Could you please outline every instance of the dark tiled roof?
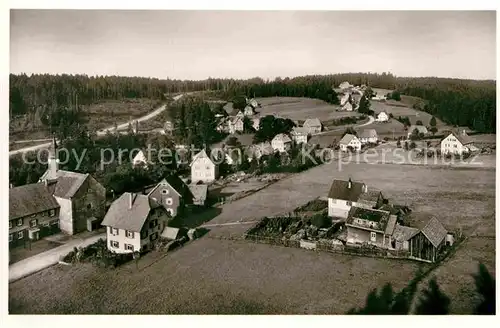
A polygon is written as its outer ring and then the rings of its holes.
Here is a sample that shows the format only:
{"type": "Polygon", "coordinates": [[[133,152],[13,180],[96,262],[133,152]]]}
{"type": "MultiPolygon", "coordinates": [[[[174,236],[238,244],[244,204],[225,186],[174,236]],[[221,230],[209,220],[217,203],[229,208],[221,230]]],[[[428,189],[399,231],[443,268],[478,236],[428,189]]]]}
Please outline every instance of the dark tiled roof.
{"type": "Polygon", "coordinates": [[[165,178],[161,181],[153,188],[149,190],[148,195],[149,195],[159,186],[165,183],[169,185],[183,198],[185,202],[190,203],[193,198],[193,196],[189,188],[178,176],[174,175],[170,175],[165,178]]]}
{"type": "Polygon", "coordinates": [[[399,225],[396,225],[392,236],[395,240],[400,242],[407,241],[414,236],[419,232],[419,229],[412,227],[403,226],[398,224],[399,225]]]}
{"type": "Polygon", "coordinates": [[[29,215],[46,211],[53,209],[59,208],[59,205],[56,200],[52,195],[48,187],[43,183],[37,183],[33,184],[30,184],[9,189],[9,220],[27,216],[29,215]]]}
{"type": "Polygon", "coordinates": [[[377,133],[375,129],[365,129],[360,136],[360,138],[375,138],[377,137],[377,133]]]}
{"type": "Polygon", "coordinates": [[[466,145],[472,143],[473,141],[471,137],[469,136],[464,132],[456,131],[452,131],[452,134],[463,144],[461,145],[466,145]]]}
{"type": "Polygon", "coordinates": [[[364,190],[364,184],[359,182],[352,181],[351,188],[348,188],[349,181],[339,180],[334,180],[328,194],[328,197],[334,199],[338,199],[357,202],[364,190]]]}
{"type": "Polygon", "coordinates": [[[397,220],[397,216],[395,215],[390,215],[385,228],[385,234],[388,235],[392,235],[395,229],[395,227],[397,220]]]}
{"type": "Polygon", "coordinates": [[[383,231],[388,234],[392,234],[392,232],[396,223],[396,216],[391,216],[389,212],[374,209],[370,209],[359,207],[354,206],[350,209],[346,223],[358,226],[362,228],[371,228],[376,230],[383,231]],[[360,219],[370,221],[370,225],[361,224],[355,223],[354,219],[360,219]]]}
{"type": "Polygon", "coordinates": [[[303,125],[303,127],[321,127],[321,122],[318,118],[314,118],[312,119],[306,119],[303,125]]]}
{"type": "MultiPolygon", "coordinates": [[[[51,189],[50,189],[54,196],[61,198],[68,199],[74,196],[79,189],[90,174],[85,174],[74,172],[62,170],[57,170],[57,177],[51,184],[51,189]]],[[[41,180],[45,180],[49,173],[49,170],[47,170],[42,177],[41,180]]]]}
{"type": "Polygon", "coordinates": [[[354,138],[358,138],[354,135],[350,134],[345,134],[342,138],[339,143],[340,144],[348,145],[354,138]]]}
{"type": "Polygon", "coordinates": [[[111,204],[111,205],[103,220],[102,225],[120,229],[123,229],[136,232],[140,232],[151,210],[160,206],[156,201],[145,195],[135,194],[126,192],[111,204]],[[133,198],[132,208],[129,208],[129,204],[131,195],[133,198]]]}
{"type": "Polygon", "coordinates": [[[438,247],[439,245],[447,235],[447,232],[443,225],[435,218],[431,218],[424,228],[421,230],[422,232],[434,246],[434,247],[438,247]]]}

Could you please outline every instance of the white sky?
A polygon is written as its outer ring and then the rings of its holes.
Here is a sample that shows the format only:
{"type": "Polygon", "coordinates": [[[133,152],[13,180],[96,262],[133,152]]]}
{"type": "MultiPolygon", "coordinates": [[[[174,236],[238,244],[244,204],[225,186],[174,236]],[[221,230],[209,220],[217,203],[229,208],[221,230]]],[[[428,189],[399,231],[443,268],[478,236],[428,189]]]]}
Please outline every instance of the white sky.
{"type": "Polygon", "coordinates": [[[151,76],[160,78],[201,79],[212,77],[248,78],[258,76],[267,78],[303,75],[355,72],[391,72],[399,76],[435,76],[482,79],[496,79],[496,17],[494,11],[426,11],[306,11],[158,11],[50,10],[11,10],[10,69],[12,73],[82,73],[93,75],[151,76]]]}

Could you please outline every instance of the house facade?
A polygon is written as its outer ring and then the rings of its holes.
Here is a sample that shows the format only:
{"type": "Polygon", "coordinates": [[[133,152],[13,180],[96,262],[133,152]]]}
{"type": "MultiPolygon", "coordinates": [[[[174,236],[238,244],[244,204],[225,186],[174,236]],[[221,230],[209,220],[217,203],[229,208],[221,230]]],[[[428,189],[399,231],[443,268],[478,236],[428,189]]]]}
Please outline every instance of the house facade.
{"type": "Polygon", "coordinates": [[[322,125],[321,121],[317,118],[312,118],[314,119],[306,119],[304,123],[303,122],[303,127],[307,130],[308,134],[313,134],[318,133],[322,131],[322,125]]]}
{"type": "Polygon", "coordinates": [[[164,207],[148,196],[126,192],[123,195],[113,202],[102,223],[106,227],[107,241],[107,246],[110,251],[117,253],[125,253],[142,252],[151,249],[152,244],[157,240],[168,222],[168,216],[164,207]]]}
{"type": "Polygon", "coordinates": [[[291,132],[292,139],[298,144],[305,143],[309,142],[308,141],[308,137],[309,133],[307,128],[294,127],[291,132]]]}
{"type": "Polygon", "coordinates": [[[340,220],[347,219],[351,207],[356,205],[362,194],[367,192],[367,188],[365,184],[360,182],[355,182],[350,179],[348,181],[340,180],[334,180],[330,188],[328,195],[328,216],[333,218],[335,220],[340,220]]]}
{"type": "Polygon", "coordinates": [[[29,242],[38,240],[44,237],[60,232],[59,225],[59,216],[60,206],[49,190],[45,183],[35,183],[9,189],[9,248],[24,246],[29,242]]]}
{"type": "Polygon", "coordinates": [[[381,112],[377,115],[376,120],[378,122],[385,122],[389,121],[389,115],[384,111],[381,112]]]}
{"type": "Polygon", "coordinates": [[[392,248],[392,235],[394,231],[397,219],[396,215],[390,215],[390,212],[373,209],[369,209],[353,206],[350,210],[346,221],[347,235],[347,243],[352,244],[370,244],[382,248],[392,248]]]}
{"type": "Polygon", "coordinates": [[[359,138],[361,144],[376,143],[378,142],[378,137],[377,133],[375,129],[364,129],[359,138]]]}
{"type": "Polygon", "coordinates": [[[210,159],[205,150],[203,150],[194,156],[192,161],[190,165],[191,169],[191,181],[194,183],[201,181],[206,183],[214,181],[218,178],[218,166],[210,159]]]}
{"type": "Polygon", "coordinates": [[[50,193],[54,196],[58,204],[60,205],[59,226],[62,232],[71,235],[97,227],[104,216],[106,212],[106,189],[96,180],[89,174],[85,174],[63,170],[59,170],[58,165],[57,154],[55,140],[53,140],[53,145],[49,151],[48,168],[46,172],[41,176],[40,181],[46,184],[50,193]]]}
{"type": "Polygon", "coordinates": [[[201,206],[205,206],[207,201],[208,195],[208,186],[205,184],[191,184],[188,186],[193,196],[193,204],[196,205],[201,206]]]}
{"type": "Polygon", "coordinates": [[[292,140],[285,134],[282,133],[277,135],[272,139],[271,144],[272,147],[275,151],[284,152],[288,151],[291,148],[292,140]]]}
{"type": "Polygon", "coordinates": [[[165,208],[170,217],[176,217],[180,212],[181,214],[186,205],[192,204],[193,197],[188,187],[178,176],[170,175],[161,181],[149,192],[147,196],[155,200],[165,208]]]}
{"type": "Polygon", "coordinates": [[[243,118],[238,116],[229,121],[229,127],[228,129],[230,134],[233,134],[239,131],[239,132],[243,132],[244,130],[243,118]]]}
{"type": "Polygon", "coordinates": [[[260,118],[253,118],[252,121],[252,126],[254,129],[254,130],[258,131],[260,127],[260,118]]]}
{"type": "Polygon", "coordinates": [[[409,239],[409,247],[410,257],[429,262],[433,262],[437,261],[446,244],[447,231],[436,218],[431,218],[424,228],[409,239]]]}
{"type": "Polygon", "coordinates": [[[442,139],[440,146],[442,154],[457,154],[461,155],[461,154],[470,152],[473,148],[473,141],[466,133],[464,129],[463,131],[459,133],[455,132],[451,132],[448,136],[442,139]]]}
{"type": "Polygon", "coordinates": [[[250,106],[252,105],[248,105],[244,108],[243,112],[244,116],[251,116],[255,115],[254,107],[250,106]]]}
{"type": "Polygon", "coordinates": [[[339,146],[342,151],[348,151],[350,147],[351,148],[355,151],[360,151],[361,149],[361,142],[355,135],[349,134],[345,134],[339,143],[339,146]]]}

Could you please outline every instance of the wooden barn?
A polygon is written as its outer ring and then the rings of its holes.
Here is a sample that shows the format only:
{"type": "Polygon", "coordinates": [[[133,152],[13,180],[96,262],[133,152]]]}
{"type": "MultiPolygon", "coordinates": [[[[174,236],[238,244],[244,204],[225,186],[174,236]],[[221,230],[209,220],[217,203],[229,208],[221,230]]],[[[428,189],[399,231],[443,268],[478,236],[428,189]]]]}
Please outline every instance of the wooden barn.
{"type": "Polygon", "coordinates": [[[436,218],[432,218],[425,227],[409,239],[409,245],[410,257],[430,262],[434,262],[438,259],[438,255],[442,252],[446,244],[447,231],[443,226],[436,218]]]}

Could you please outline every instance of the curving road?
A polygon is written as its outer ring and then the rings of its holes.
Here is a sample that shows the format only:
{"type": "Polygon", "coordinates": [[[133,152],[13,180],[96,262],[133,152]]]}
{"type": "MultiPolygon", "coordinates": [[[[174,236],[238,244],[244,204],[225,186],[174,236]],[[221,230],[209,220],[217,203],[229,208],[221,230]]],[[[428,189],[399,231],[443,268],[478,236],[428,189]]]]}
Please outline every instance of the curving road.
{"type": "MultiPolygon", "coordinates": [[[[346,126],[342,126],[342,127],[332,129],[324,131],[318,133],[312,134],[312,136],[316,136],[326,134],[333,132],[343,130],[341,131],[345,130],[346,126]]],[[[354,125],[351,127],[355,128],[358,128],[366,126],[372,124],[375,120],[373,116],[368,116],[368,122],[358,125],[354,125]]]]}
{"type": "MultiPolygon", "coordinates": [[[[124,123],[117,126],[117,130],[122,130],[127,129],[130,124],[136,121],[140,122],[149,120],[155,117],[161,113],[166,109],[166,105],[163,105],[146,115],[141,117],[124,123]]],[[[11,151],[9,151],[9,157],[16,154],[28,152],[46,148],[50,146],[50,142],[37,145],[23,148],[11,151]]],[[[96,132],[98,136],[104,136],[108,131],[112,131],[116,128],[113,126],[98,131],[96,132]]],[[[176,101],[183,97],[185,94],[180,94],[173,97],[173,100],[176,101]]],[[[24,142],[31,142],[37,140],[25,140],[24,142]]]]}

